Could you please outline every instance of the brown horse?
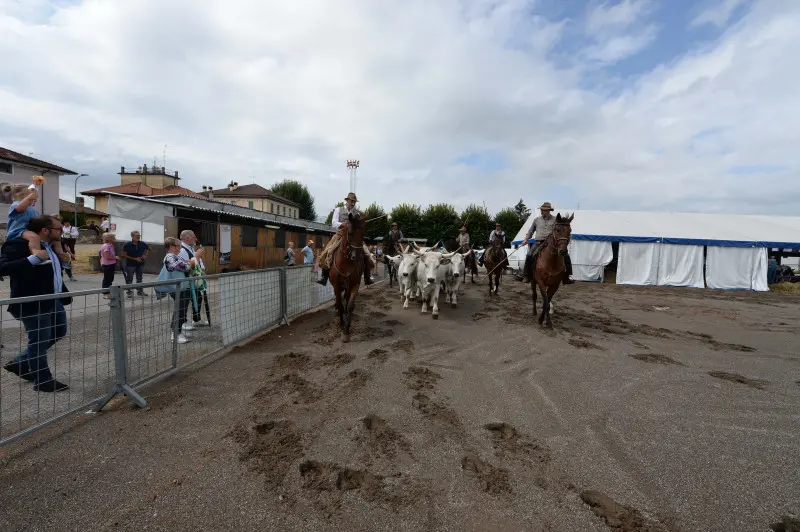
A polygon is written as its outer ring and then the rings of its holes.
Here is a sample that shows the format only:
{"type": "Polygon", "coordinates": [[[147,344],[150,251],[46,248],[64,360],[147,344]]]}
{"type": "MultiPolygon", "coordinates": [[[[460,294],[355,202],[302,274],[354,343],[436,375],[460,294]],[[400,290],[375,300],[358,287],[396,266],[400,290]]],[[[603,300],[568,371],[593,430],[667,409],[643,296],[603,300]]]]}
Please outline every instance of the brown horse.
{"type": "Polygon", "coordinates": [[[557,291],[566,274],[564,256],[566,255],[571,236],[571,222],[574,218],[574,213],[568,217],[563,217],[558,213],[553,231],[543,243],[539,249],[534,268],[534,274],[531,282],[533,305],[533,315],[536,316],[537,294],[536,289],[538,284],[543,300],[543,309],[538,321],[540,325],[546,320],[546,327],[552,328],[550,313],[551,300],[557,291]]]}
{"type": "Polygon", "coordinates": [[[487,271],[489,280],[490,295],[497,295],[499,288],[500,278],[504,270],[509,265],[503,246],[502,240],[498,238],[494,240],[491,246],[485,251],[484,260],[484,265],[487,271]],[[493,284],[493,276],[494,278],[494,287],[493,284]]]}
{"type": "Polygon", "coordinates": [[[349,342],[351,321],[359,288],[364,271],[366,258],[363,249],[364,225],[358,213],[349,215],[348,223],[343,224],[342,239],[334,254],[330,271],[330,281],[334,291],[335,299],[335,307],[339,314],[340,326],[342,333],[342,342],[349,342]]]}
{"type": "Polygon", "coordinates": [[[464,258],[465,273],[465,277],[464,282],[466,281],[466,275],[468,272],[471,276],[471,280],[472,284],[476,283],[475,279],[475,275],[479,275],[477,263],[477,258],[474,250],[470,248],[467,255],[464,258]]]}

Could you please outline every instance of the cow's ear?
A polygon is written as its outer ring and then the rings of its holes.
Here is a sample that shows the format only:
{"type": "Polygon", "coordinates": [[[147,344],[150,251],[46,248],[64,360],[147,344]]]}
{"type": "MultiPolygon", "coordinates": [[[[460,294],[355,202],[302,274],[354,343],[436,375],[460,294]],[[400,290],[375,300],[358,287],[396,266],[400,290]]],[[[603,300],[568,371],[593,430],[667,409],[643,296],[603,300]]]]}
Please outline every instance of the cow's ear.
{"type": "Polygon", "coordinates": [[[440,265],[446,265],[451,263],[451,259],[440,259],[440,265]]]}

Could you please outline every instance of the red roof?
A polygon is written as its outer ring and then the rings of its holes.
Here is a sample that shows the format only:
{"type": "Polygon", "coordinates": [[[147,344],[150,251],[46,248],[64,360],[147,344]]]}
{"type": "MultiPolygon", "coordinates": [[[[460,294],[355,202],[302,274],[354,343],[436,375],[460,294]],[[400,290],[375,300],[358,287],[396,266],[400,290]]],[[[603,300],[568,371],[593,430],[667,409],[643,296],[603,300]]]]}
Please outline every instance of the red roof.
{"type": "Polygon", "coordinates": [[[162,189],[153,187],[140,183],[131,183],[131,184],[106,187],[81,192],[81,194],[88,196],[94,196],[103,195],[110,192],[129,195],[142,196],[154,196],[174,194],[201,199],[207,199],[207,198],[189,189],[183,187],[172,185],[162,189]]]}
{"type": "Polygon", "coordinates": [[[0,159],[50,170],[63,174],[71,175],[75,175],[77,173],[50,163],[0,147],[0,159]]]}

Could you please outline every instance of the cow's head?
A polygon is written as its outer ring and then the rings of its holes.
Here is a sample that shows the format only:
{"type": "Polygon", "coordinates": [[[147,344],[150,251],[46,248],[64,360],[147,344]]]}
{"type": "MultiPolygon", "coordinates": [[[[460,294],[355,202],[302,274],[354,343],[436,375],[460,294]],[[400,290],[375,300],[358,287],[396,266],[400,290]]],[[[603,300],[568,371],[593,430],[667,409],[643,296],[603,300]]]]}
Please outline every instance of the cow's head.
{"type": "Polygon", "coordinates": [[[454,252],[447,254],[443,254],[443,257],[447,257],[454,277],[459,277],[462,268],[464,263],[464,254],[454,252]]]}
{"type": "Polygon", "coordinates": [[[401,256],[401,261],[398,267],[398,272],[400,276],[404,277],[408,277],[410,272],[415,270],[420,260],[420,256],[413,252],[411,253],[406,253],[401,256]]]}
{"type": "Polygon", "coordinates": [[[439,269],[440,268],[449,264],[450,260],[451,259],[443,257],[441,253],[435,252],[424,253],[420,259],[421,261],[421,265],[424,270],[424,276],[421,277],[428,283],[435,283],[439,269]]]}

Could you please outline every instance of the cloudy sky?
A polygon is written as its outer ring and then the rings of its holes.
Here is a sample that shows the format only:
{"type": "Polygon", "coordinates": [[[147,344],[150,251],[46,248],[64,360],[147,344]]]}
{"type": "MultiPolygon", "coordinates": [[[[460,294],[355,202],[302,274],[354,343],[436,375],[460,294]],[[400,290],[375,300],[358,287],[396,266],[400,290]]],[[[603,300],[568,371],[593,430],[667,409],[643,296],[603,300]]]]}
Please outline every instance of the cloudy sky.
{"type": "MultiPolygon", "coordinates": [[[[800,126],[800,31],[800,0],[319,0],[0,0],[0,145],[88,174],[80,189],[118,183],[118,168],[160,160],[167,144],[167,167],[180,170],[184,187],[223,186],[230,180],[267,185],[284,178],[297,178],[308,184],[322,212],[348,190],[347,158],[361,159],[357,191],[364,205],[374,200],[388,207],[403,201],[423,204],[484,202],[492,212],[523,198],[530,204],[547,199],[564,208],[798,214],[800,202],[797,137],[800,126]]],[[[72,197],[72,180],[62,187],[62,197],[72,197]]]]}

